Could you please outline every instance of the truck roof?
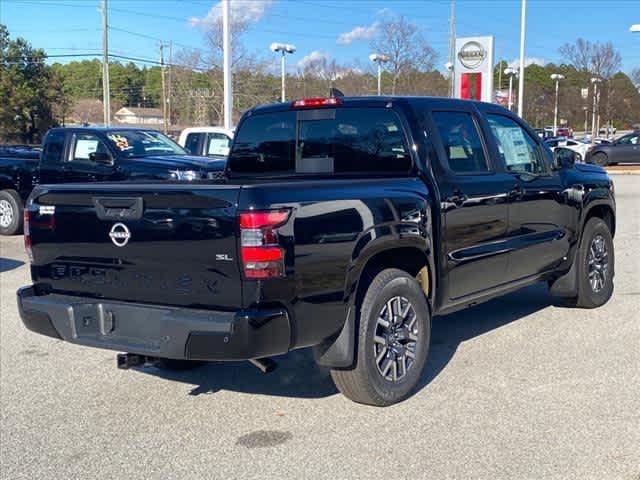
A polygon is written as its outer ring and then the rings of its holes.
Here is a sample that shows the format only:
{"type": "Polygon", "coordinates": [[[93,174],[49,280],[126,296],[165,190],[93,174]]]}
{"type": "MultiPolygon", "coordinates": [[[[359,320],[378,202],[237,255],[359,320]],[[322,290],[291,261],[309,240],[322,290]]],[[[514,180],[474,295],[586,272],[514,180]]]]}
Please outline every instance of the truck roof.
{"type": "MultiPolygon", "coordinates": [[[[448,107],[468,105],[470,103],[495,107],[503,108],[496,104],[471,100],[466,100],[444,97],[422,96],[351,96],[340,97],[342,105],[354,105],[368,107],[383,106],[390,102],[394,102],[404,104],[408,104],[420,102],[427,102],[433,106],[442,107],[448,107]]],[[[292,102],[284,102],[257,106],[251,109],[250,112],[261,113],[283,111],[292,109],[292,102]]]]}
{"type": "Polygon", "coordinates": [[[52,128],[50,131],[60,131],[75,130],[91,132],[95,132],[97,131],[102,132],[119,130],[140,131],[151,131],[161,133],[157,130],[152,128],[144,127],[118,126],[104,126],[78,126],[56,127],[52,128]]]}

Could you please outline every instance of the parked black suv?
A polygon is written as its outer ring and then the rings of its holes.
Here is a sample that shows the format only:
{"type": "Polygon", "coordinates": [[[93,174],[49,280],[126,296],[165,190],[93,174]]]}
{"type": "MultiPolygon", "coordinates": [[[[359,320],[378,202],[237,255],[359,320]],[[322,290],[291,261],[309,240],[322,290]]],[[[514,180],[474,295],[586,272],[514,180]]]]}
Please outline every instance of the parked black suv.
{"type": "Polygon", "coordinates": [[[233,143],[224,180],[184,184],[90,184],[41,186],[32,194],[26,208],[26,245],[32,261],[33,284],[17,292],[23,324],[33,331],[78,344],[130,352],[119,357],[121,367],[159,359],[179,361],[249,359],[266,368],[265,358],[312,345],[318,363],[329,367],[338,389],[357,402],[385,406],[407,398],[416,386],[427,362],[432,316],[464,308],[538,281],[548,282],[552,292],[575,306],[590,308],[604,304],[613,292],[615,212],[613,183],[601,167],[574,163],[574,152],[559,148],[554,155],[522,120],[498,105],[439,98],[378,97],[311,99],[254,108],[242,117],[233,143]]]}

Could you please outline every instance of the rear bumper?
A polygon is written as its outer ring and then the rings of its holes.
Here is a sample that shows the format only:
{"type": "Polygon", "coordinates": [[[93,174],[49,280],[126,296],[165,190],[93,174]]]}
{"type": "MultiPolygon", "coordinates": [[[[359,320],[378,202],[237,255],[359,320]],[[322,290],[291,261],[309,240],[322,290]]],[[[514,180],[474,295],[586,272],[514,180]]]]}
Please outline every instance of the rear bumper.
{"type": "Polygon", "coordinates": [[[34,286],[18,289],[17,296],[20,315],[26,328],[38,333],[81,345],[165,358],[203,360],[241,360],[273,356],[287,352],[290,346],[291,330],[288,314],[285,309],[247,310],[232,312],[170,307],[95,299],[56,294],[38,295],[34,286]]]}

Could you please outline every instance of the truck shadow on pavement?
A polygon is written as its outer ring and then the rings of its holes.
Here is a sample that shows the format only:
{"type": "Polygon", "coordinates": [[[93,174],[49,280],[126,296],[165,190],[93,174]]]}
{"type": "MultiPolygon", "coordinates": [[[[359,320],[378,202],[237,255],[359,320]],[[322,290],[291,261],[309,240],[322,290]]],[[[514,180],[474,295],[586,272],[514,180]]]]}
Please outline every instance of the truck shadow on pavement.
{"type": "Polygon", "coordinates": [[[17,260],[12,259],[3,257],[0,257],[0,273],[6,272],[18,268],[23,265],[24,265],[24,262],[17,260]]]}
{"type": "MultiPolygon", "coordinates": [[[[139,371],[166,379],[195,385],[188,395],[210,394],[223,390],[254,394],[307,398],[323,398],[337,393],[328,369],[319,367],[315,364],[311,349],[303,349],[275,358],[279,366],[273,373],[264,374],[248,362],[222,362],[212,363],[187,371],[164,370],[152,367],[139,369],[139,371]]],[[[544,284],[536,284],[519,291],[474,307],[444,316],[433,317],[431,347],[427,365],[417,392],[424,388],[446,368],[461,343],[482,335],[552,305],[553,300],[544,284]]]]}

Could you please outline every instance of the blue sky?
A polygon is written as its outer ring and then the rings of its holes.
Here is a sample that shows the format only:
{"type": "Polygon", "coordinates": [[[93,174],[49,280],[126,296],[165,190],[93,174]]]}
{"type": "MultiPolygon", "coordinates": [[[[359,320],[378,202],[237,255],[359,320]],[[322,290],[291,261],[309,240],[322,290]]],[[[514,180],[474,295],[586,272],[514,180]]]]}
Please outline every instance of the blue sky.
{"type": "MultiPolygon", "coordinates": [[[[369,38],[376,33],[376,26],[386,15],[395,14],[404,15],[420,26],[425,37],[439,54],[438,68],[442,68],[447,59],[449,0],[396,0],[380,1],[358,0],[230,0],[238,7],[231,10],[253,22],[243,41],[248,50],[275,61],[267,46],[274,41],[294,43],[298,50],[288,61],[291,69],[308,55],[323,55],[341,62],[352,62],[356,59],[366,66],[369,52],[369,38]]],[[[581,36],[592,41],[611,41],[621,53],[625,72],[640,65],[640,34],[629,33],[631,23],[640,23],[640,0],[528,0],[526,57],[541,62],[559,61],[558,47],[581,36]]],[[[186,47],[207,48],[201,24],[217,14],[219,8],[217,0],[110,0],[110,45],[112,53],[157,60],[159,40],[173,41],[175,50],[186,47]]],[[[0,22],[7,25],[12,35],[23,36],[35,46],[44,48],[51,55],[97,53],[101,47],[101,18],[98,10],[99,0],[0,0],[0,22]]],[[[514,60],[518,56],[520,8],[520,0],[456,0],[457,36],[493,34],[496,38],[496,59],[514,60]]]]}

